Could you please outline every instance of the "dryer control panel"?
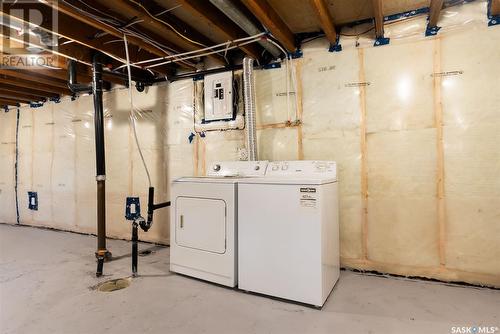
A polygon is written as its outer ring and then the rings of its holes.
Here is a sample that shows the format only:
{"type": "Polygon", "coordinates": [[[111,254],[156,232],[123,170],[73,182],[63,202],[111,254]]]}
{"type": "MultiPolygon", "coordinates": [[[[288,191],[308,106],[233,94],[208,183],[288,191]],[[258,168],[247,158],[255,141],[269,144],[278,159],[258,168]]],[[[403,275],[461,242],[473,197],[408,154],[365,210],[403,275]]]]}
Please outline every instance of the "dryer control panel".
{"type": "Polygon", "coordinates": [[[216,162],[212,163],[207,171],[207,176],[230,177],[252,177],[265,176],[267,168],[269,161],[223,161],[221,162],[216,162]]]}
{"type": "Polygon", "coordinates": [[[332,161],[312,161],[303,160],[299,161],[282,161],[270,162],[267,171],[266,176],[273,176],[277,177],[286,176],[310,176],[319,175],[336,179],[337,170],[336,166],[336,162],[332,161]]]}

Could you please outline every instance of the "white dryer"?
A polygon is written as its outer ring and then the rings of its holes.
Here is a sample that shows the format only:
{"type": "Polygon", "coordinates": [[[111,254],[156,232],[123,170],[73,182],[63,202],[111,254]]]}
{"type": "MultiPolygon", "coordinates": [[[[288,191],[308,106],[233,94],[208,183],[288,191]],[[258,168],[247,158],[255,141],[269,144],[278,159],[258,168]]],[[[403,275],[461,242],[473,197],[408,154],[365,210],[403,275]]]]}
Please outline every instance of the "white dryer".
{"type": "Polygon", "coordinates": [[[332,290],[339,277],[339,247],[338,188],[335,162],[327,161],[284,161],[269,163],[265,178],[241,180],[238,186],[238,285],[240,289],[265,294],[321,307],[332,290]]]}
{"type": "Polygon", "coordinates": [[[171,193],[172,202],[170,226],[170,270],[179,273],[220,284],[233,287],[237,285],[237,184],[242,178],[259,177],[264,176],[268,161],[233,161],[212,163],[208,171],[208,177],[186,177],[175,180],[172,184],[171,193]]]}

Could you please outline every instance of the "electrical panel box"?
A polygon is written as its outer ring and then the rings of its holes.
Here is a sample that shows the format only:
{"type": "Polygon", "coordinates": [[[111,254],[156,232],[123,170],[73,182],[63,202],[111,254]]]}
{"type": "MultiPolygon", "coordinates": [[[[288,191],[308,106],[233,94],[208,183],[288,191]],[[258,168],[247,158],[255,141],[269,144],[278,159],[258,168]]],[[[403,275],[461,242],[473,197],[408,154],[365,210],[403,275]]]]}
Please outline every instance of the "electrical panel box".
{"type": "Polygon", "coordinates": [[[227,120],[233,119],[233,72],[223,72],[206,76],[204,78],[204,104],[205,108],[204,113],[204,121],[207,122],[227,120]]]}

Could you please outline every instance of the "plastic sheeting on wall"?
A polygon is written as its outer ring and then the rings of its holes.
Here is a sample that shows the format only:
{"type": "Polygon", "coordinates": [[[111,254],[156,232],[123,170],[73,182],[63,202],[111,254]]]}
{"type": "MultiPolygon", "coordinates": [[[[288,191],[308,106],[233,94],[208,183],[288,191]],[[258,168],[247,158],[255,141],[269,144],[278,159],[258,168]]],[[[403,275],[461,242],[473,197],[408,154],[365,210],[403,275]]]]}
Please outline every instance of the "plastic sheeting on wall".
{"type": "Polygon", "coordinates": [[[15,145],[16,137],[15,133],[16,129],[16,111],[12,110],[8,113],[0,112],[0,194],[0,222],[16,222],[15,194],[14,192],[15,178],[14,166],[15,162],[15,145]]]}
{"type": "Polygon", "coordinates": [[[341,256],[348,258],[361,258],[362,247],[361,234],[361,201],[360,168],[361,151],[360,136],[360,103],[358,50],[347,50],[339,53],[305,53],[302,78],[304,116],[303,114],[304,158],[315,160],[333,160],[337,162],[339,182],[341,245],[341,256]],[[325,95],[325,88],[329,90],[325,95]]]}
{"type": "MultiPolygon", "coordinates": [[[[93,104],[92,96],[81,96],[77,100],[63,99],[59,104],[47,103],[42,107],[34,109],[25,108],[21,109],[19,133],[19,183],[20,223],[40,226],[44,226],[89,233],[96,233],[96,218],[95,152],[94,143],[93,104]],[[28,210],[27,191],[37,191],[39,203],[37,211],[28,210]]],[[[104,95],[106,162],[107,177],[106,188],[107,234],[112,237],[129,238],[131,226],[124,218],[126,196],[140,196],[143,209],[146,210],[148,186],[147,179],[133,139],[129,119],[128,90],[119,89],[104,95]]],[[[134,92],[134,103],[137,110],[138,125],[137,130],[140,136],[140,143],[152,177],[152,182],[156,189],[156,201],[164,201],[167,197],[167,183],[164,152],[169,152],[166,134],[167,85],[148,87],[144,93],[134,92]]],[[[168,242],[168,209],[157,211],[154,227],[148,233],[141,236],[145,240],[168,242]]],[[[11,216],[1,221],[14,222],[11,216]]],[[[12,112],[6,115],[16,114],[12,112]]]]}
{"type": "MultiPolygon", "coordinates": [[[[443,27],[436,38],[424,38],[425,22],[420,18],[397,25],[389,25],[387,31],[394,40],[387,46],[372,48],[373,40],[368,36],[341,39],[344,51],[330,54],[322,41],[313,41],[304,51],[304,58],[292,62],[300,78],[296,89],[291,81],[290,112],[287,107],[285,68],[256,71],[259,159],[325,159],[337,161],[339,170],[341,243],[343,266],[394,273],[500,286],[500,233],[498,221],[500,214],[500,156],[498,149],[500,127],[498,81],[500,74],[500,27],[486,27],[485,1],[476,2],[446,9],[440,22],[443,27]],[[300,124],[286,123],[295,119],[295,106],[302,116],[300,124]],[[468,32],[458,28],[462,26],[475,28],[468,32]]],[[[91,96],[55,104],[47,104],[41,109],[22,109],[19,138],[21,222],[92,233],[95,229],[95,171],[91,96]],[[26,191],[40,191],[39,211],[28,211],[26,191]]],[[[194,84],[191,79],[148,88],[144,93],[133,92],[138,112],[138,132],[159,201],[169,199],[169,184],[175,177],[204,174],[212,161],[241,159],[244,146],[244,130],[198,133],[194,131],[194,84]]],[[[108,230],[111,237],[130,238],[130,224],[123,219],[125,196],[139,195],[145,208],[147,181],[131,132],[127,90],[105,93],[108,193],[108,230]]],[[[0,182],[0,221],[15,222],[13,182],[15,112],[0,114],[0,155],[2,159],[0,182]]],[[[140,237],[146,240],[168,242],[168,208],[157,212],[153,229],[140,237]]]]}
{"type": "Polygon", "coordinates": [[[448,266],[464,271],[493,274],[500,276],[500,223],[500,151],[498,147],[500,140],[500,97],[498,93],[498,81],[500,77],[500,50],[498,42],[500,38],[500,30],[498,26],[482,31],[480,35],[473,31],[448,36],[441,42],[443,71],[455,74],[442,77],[442,89],[445,159],[445,190],[447,221],[446,261],[448,266]],[[461,56],[456,52],[457,48],[463,49],[461,56]]]}
{"type": "Polygon", "coordinates": [[[433,65],[434,43],[431,39],[408,44],[366,49],[364,56],[365,76],[370,85],[366,87],[366,108],[368,203],[367,257],[372,260],[393,263],[403,263],[408,265],[429,266],[439,265],[437,229],[436,183],[437,169],[435,114],[433,96],[433,65]]]}

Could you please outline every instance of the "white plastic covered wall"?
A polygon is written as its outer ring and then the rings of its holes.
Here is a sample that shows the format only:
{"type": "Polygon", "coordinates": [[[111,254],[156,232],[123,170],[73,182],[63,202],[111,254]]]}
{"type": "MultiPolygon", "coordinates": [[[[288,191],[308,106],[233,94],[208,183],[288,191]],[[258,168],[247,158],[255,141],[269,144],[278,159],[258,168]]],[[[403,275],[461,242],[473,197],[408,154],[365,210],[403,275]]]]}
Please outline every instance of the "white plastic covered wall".
{"type": "MultiPolygon", "coordinates": [[[[405,275],[500,286],[500,150],[500,96],[497,91],[500,74],[500,27],[486,27],[485,2],[479,1],[445,11],[442,30],[437,37],[424,38],[425,18],[387,27],[391,45],[373,48],[368,38],[344,39],[342,52],[328,53],[324,41],[316,41],[305,47],[303,58],[293,61],[298,84],[291,92],[288,109],[286,101],[285,67],[256,72],[259,158],[272,160],[313,159],[336,160],[339,167],[342,264],[347,267],[405,275]],[[457,19],[453,11],[463,11],[465,19],[457,19]]],[[[40,109],[21,109],[19,132],[19,191],[21,223],[46,226],[95,234],[95,171],[91,97],[56,104],[48,103],[40,109]],[[27,193],[30,189],[39,193],[39,211],[27,210],[27,193]]],[[[188,138],[193,132],[193,81],[186,80],[148,88],[145,93],[134,93],[134,101],[140,112],[138,132],[159,201],[168,199],[170,180],[183,175],[203,175],[211,161],[238,159],[244,146],[244,130],[206,132],[205,138],[197,134],[191,143],[188,138]]],[[[127,89],[105,94],[106,123],[108,236],[129,239],[131,226],[123,219],[126,196],[140,196],[145,211],[147,180],[133,140],[129,119],[127,89]]],[[[12,111],[0,114],[0,222],[16,223],[14,187],[15,137],[16,114],[12,111]]],[[[157,211],[153,228],[142,239],[168,244],[168,209],[157,211]]]]}

